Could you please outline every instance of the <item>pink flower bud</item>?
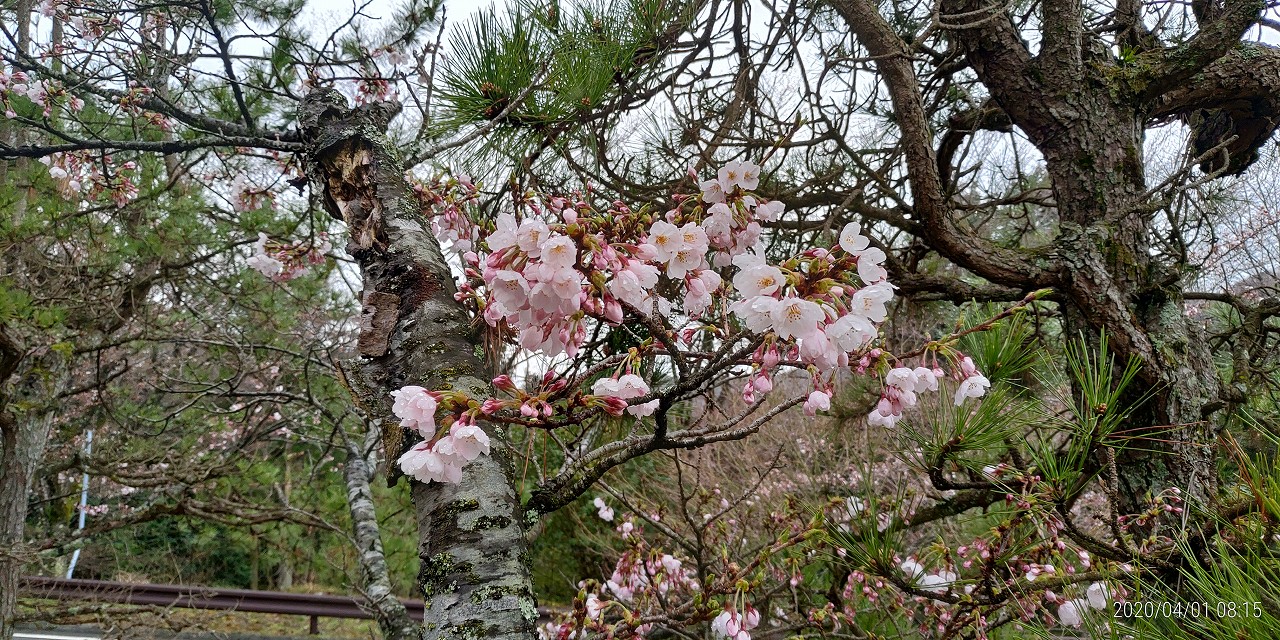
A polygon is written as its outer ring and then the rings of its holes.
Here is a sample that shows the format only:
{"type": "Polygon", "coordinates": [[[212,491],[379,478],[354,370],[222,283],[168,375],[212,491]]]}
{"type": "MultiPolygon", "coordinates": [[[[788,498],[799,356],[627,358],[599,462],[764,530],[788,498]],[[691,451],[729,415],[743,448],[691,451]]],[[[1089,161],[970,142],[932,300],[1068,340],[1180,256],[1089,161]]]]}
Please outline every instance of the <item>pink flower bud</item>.
{"type": "Polygon", "coordinates": [[[611,415],[618,416],[623,415],[628,405],[626,400],[612,396],[607,396],[603,398],[604,410],[611,415]]]}
{"type": "Polygon", "coordinates": [[[887,396],[882,396],[877,404],[877,410],[880,415],[884,417],[888,417],[894,414],[894,409],[892,401],[887,396]]]}
{"type": "Polygon", "coordinates": [[[619,301],[611,298],[605,301],[604,310],[604,315],[607,320],[616,324],[620,324],[623,319],[623,311],[619,301]]]}
{"type": "Polygon", "coordinates": [[[777,366],[780,360],[780,354],[775,346],[772,346],[765,352],[762,363],[764,369],[771,370],[777,366]]]}

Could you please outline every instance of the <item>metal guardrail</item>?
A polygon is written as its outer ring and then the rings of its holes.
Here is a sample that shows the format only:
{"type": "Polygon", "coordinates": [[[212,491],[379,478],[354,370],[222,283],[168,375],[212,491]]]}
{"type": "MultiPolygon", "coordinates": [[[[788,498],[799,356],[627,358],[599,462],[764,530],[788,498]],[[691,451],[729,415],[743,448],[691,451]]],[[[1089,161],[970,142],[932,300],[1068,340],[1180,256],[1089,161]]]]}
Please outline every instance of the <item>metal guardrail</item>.
{"type": "MultiPolygon", "coordinates": [[[[308,616],[310,620],[310,634],[318,634],[318,617],[366,619],[374,619],[362,599],[344,596],[301,594],[268,591],[157,584],[134,584],[108,581],[38,577],[24,577],[20,586],[26,597],[50,599],[75,599],[124,604],[308,616]]],[[[422,622],[424,615],[424,602],[400,598],[412,620],[422,622]]],[[[549,618],[553,613],[545,607],[538,607],[539,618],[549,618]]]]}

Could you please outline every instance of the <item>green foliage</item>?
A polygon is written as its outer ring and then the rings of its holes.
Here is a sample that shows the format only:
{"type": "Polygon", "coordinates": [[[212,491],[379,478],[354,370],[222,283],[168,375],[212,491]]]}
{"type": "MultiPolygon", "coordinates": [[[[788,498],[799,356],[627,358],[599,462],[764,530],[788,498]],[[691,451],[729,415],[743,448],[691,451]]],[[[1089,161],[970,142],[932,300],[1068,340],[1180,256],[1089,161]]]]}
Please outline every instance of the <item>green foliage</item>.
{"type": "Polygon", "coordinates": [[[940,468],[953,463],[962,468],[977,471],[990,462],[989,451],[998,450],[1020,431],[1030,416],[1032,405],[1017,399],[1007,386],[999,385],[992,389],[980,403],[967,403],[957,408],[946,394],[938,393],[922,404],[926,418],[920,421],[910,421],[902,426],[902,434],[908,440],[919,445],[929,468],[940,468]]]}
{"type": "MultiPolygon", "coordinates": [[[[1034,329],[1023,314],[1017,314],[998,322],[988,330],[973,332],[960,339],[959,346],[961,351],[973,358],[975,365],[993,384],[1004,383],[1021,390],[1028,386],[1024,376],[1039,364],[1044,354],[1044,346],[1037,342],[1034,329]]],[[[962,327],[972,327],[997,314],[999,310],[995,305],[985,304],[972,307],[962,319],[962,327]]]]}
{"type": "Polygon", "coordinates": [[[687,7],[653,0],[605,0],[595,3],[574,3],[566,6],[557,1],[515,0],[502,13],[494,6],[475,15],[451,40],[450,55],[443,60],[439,82],[439,95],[447,106],[445,115],[433,125],[443,132],[456,131],[469,125],[496,120],[507,112],[485,143],[515,153],[555,127],[568,127],[602,105],[656,61],[670,24],[679,23],[687,7]]]}

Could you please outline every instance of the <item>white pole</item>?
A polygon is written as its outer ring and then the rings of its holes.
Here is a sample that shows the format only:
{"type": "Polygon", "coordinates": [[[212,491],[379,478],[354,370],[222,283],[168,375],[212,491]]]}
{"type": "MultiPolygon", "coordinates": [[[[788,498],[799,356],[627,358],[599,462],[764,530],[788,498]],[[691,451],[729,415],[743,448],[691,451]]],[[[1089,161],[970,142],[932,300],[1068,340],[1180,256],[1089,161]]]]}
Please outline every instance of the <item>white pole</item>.
{"type": "MultiPolygon", "coordinates": [[[[82,478],[82,491],[79,506],[79,513],[78,530],[84,530],[86,523],[86,515],[90,476],[86,470],[82,478]]],[[[81,551],[80,545],[73,552],[66,576],[67,579],[71,579],[81,551]]],[[[85,450],[86,459],[91,454],[93,437],[93,429],[87,431],[85,450]]],[[[84,541],[80,541],[81,546],[84,541]]]]}

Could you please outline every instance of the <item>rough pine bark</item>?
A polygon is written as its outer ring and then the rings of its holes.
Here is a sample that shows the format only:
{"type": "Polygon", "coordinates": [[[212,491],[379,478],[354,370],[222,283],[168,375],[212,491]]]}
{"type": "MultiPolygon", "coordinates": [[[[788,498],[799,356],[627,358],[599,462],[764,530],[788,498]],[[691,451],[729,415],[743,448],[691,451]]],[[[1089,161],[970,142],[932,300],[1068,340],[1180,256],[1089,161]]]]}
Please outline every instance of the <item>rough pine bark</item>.
{"type": "MultiPolygon", "coordinates": [[[[365,411],[382,419],[394,442],[403,434],[390,415],[390,392],[410,383],[432,389],[454,388],[480,398],[488,394],[491,375],[477,353],[480,346],[467,313],[454,299],[455,288],[450,270],[403,174],[403,164],[385,134],[388,121],[399,110],[395,104],[379,103],[352,109],[337,91],[319,90],[307,96],[300,108],[300,123],[309,146],[309,174],[329,213],[346,221],[351,238],[346,249],[359,264],[363,277],[363,322],[358,344],[361,359],[348,368],[348,382],[365,411]]],[[[505,436],[496,425],[483,425],[492,440],[492,452],[466,466],[460,485],[411,483],[421,540],[419,585],[427,602],[424,638],[467,638],[530,639],[535,637],[536,604],[532,590],[523,515],[514,486],[505,436]]],[[[388,457],[394,459],[401,447],[389,449],[388,457]]]]}
{"type": "Polygon", "coordinates": [[[69,378],[65,358],[53,351],[25,358],[21,348],[0,329],[0,386],[0,420],[0,640],[9,640],[12,636],[19,582],[24,565],[25,531],[29,497],[36,473],[45,453],[54,419],[53,413],[45,409],[48,399],[57,397],[66,387],[69,378]],[[6,385],[11,376],[17,378],[6,385]]]}
{"type": "MultiPolygon", "coordinates": [[[[0,386],[0,640],[11,640],[13,633],[12,622],[15,613],[19,574],[21,562],[17,553],[21,545],[27,502],[26,492],[19,483],[24,466],[18,454],[22,443],[15,418],[8,406],[8,394],[0,386]]],[[[4,385],[18,367],[23,355],[19,346],[0,328],[0,385],[4,385]]]]}
{"type": "Polygon", "coordinates": [[[951,16],[985,16],[971,21],[956,17],[948,33],[986,90],[1000,117],[989,118],[992,128],[1018,127],[1045,157],[1058,214],[1058,236],[1048,249],[994,252],[978,234],[956,223],[939,174],[953,169],[939,166],[911,48],[870,0],[832,0],[831,4],[870,53],[892,99],[912,191],[914,213],[924,222],[923,240],[945,258],[997,284],[1028,290],[1049,286],[1056,288],[1069,338],[1081,333],[1096,346],[1103,331],[1121,362],[1134,357],[1143,365],[1133,402],[1150,390],[1152,395],[1124,426],[1133,446],[1123,449],[1118,494],[1121,513],[1139,512],[1149,494],[1176,486],[1204,508],[1215,504],[1218,480],[1213,447],[1217,434],[1210,418],[1232,395],[1219,379],[1213,358],[1195,323],[1184,314],[1183,283],[1189,265],[1153,257],[1151,241],[1160,230],[1153,217],[1162,205],[1151,202],[1143,155],[1144,131],[1154,120],[1191,117],[1203,111],[1228,113],[1238,139],[1221,139],[1230,157],[1217,163],[1238,172],[1256,157],[1256,149],[1274,134],[1280,115],[1280,50],[1239,40],[1264,8],[1259,0],[1223,0],[1221,13],[1201,24],[1195,36],[1176,46],[1149,45],[1130,60],[1117,60],[1104,41],[1087,29],[1080,0],[1044,0],[1040,50],[1033,55],[1010,15],[996,13],[980,0],[943,0],[942,13],[951,16]]]}

